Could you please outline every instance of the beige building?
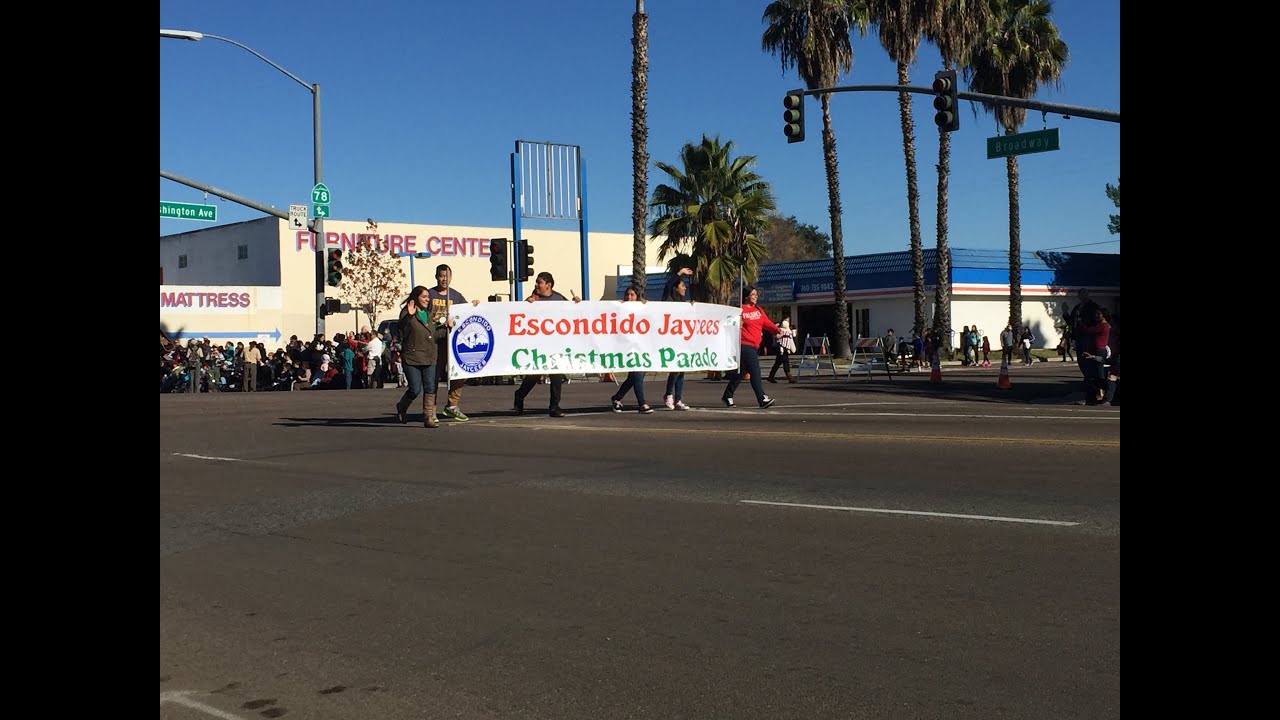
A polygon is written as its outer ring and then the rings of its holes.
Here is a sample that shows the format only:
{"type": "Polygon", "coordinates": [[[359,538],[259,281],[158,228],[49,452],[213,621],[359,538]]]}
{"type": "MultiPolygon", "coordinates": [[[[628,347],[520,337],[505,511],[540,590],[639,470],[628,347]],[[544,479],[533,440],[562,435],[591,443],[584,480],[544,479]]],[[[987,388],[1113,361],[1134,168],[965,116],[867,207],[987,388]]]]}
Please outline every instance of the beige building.
{"type": "MultiPolygon", "coordinates": [[[[315,334],[316,318],[315,257],[311,232],[292,230],[285,220],[271,217],[160,237],[160,318],[162,329],[179,338],[208,336],[215,342],[261,340],[271,349],[284,343],[292,334],[308,340],[315,334]]],[[[376,235],[383,250],[397,255],[429,253],[430,258],[400,257],[405,274],[404,297],[414,284],[434,287],[435,266],[444,262],[453,270],[453,286],[469,300],[509,293],[509,283],[490,281],[489,239],[511,237],[511,228],[381,223],[375,228],[363,221],[325,220],[326,248],[352,249],[363,234],[376,235]]],[[[573,290],[586,299],[617,299],[618,283],[627,284],[631,274],[618,278],[619,265],[629,266],[632,250],[632,234],[589,232],[589,296],[583,292],[579,231],[524,229],[524,237],[534,246],[534,270],[551,272],[556,280],[556,289],[566,296],[573,290]]],[[[356,329],[358,325],[374,325],[365,313],[350,312],[326,316],[326,334],[356,329]]],[[[649,243],[647,265],[657,265],[657,243],[649,243]]],[[[344,299],[342,288],[325,285],[325,296],[344,299]]],[[[379,308],[379,321],[398,314],[398,308],[379,308]]],[[[523,285],[524,294],[532,291],[532,279],[523,285]]]]}

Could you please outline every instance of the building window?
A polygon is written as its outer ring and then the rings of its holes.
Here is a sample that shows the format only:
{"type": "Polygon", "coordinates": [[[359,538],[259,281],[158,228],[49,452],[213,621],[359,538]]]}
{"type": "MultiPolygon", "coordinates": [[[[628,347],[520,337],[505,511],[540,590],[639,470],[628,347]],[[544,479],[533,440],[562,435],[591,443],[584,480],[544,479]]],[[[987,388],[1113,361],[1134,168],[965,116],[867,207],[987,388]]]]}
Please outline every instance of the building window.
{"type": "Polygon", "coordinates": [[[248,252],[249,250],[248,245],[239,245],[237,250],[238,254],[238,259],[243,260],[248,259],[248,252]]]}
{"type": "Polygon", "coordinates": [[[178,266],[180,269],[188,267],[188,259],[186,255],[180,255],[178,259],[178,266]]]}

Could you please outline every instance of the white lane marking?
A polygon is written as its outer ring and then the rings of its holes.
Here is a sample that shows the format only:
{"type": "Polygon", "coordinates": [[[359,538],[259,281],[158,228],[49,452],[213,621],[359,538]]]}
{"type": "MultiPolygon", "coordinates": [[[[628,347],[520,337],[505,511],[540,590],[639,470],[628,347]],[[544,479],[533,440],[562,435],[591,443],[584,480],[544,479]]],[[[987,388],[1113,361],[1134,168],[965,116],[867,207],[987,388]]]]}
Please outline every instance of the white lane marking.
{"type": "Polygon", "coordinates": [[[1008,522],[1062,526],[1077,526],[1077,522],[994,516],[976,515],[922,511],[901,510],[807,504],[752,500],[741,500],[740,503],[804,508],[862,512],[913,515],[1008,522]]]}
{"type": "MultiPolygon", "coordinates": [[[[767,410],[760,409],[764,413],[789,417],[820,416],[843,417],[877,417],[962,418],[1010,419],[1120,421],[1119,412],[1093,415],[1032,415],[1010,414],[950,413],[863,412],[838,413],[834,412],[788,412],[790,406],[780,407],[776,405],[767,410]]],[[[735,409],[723,408],[690,408],[694,412],[734,415],[746,415],[759,408],[744,406],[735,409]]]]}
{"type": "Polygon", "coordinates": [[[819,404],[789,404],[785,407],[792,408],[825,408],[846,407],[880,405],[913,405],[919,402],[912,400],[906,400],[904,401],[884,401],[862,402],[829,403],[819,404]]]}
{"type": "Polygon", "coordinates": [[[186,453],[178,453],[174,452],[172,456],[184,457],[206,460],[230,462],[244,462],[244,460],[236,458],[232,458],[212,456],[208,456],[186,453]]]}
{"type": "Polygon", "coordinates": [[[194,691],[172,691],[160,693],[160,703],[171,702],[226,720],[246,720],[242,717],[192,699],[188,697],[194,691]]]}

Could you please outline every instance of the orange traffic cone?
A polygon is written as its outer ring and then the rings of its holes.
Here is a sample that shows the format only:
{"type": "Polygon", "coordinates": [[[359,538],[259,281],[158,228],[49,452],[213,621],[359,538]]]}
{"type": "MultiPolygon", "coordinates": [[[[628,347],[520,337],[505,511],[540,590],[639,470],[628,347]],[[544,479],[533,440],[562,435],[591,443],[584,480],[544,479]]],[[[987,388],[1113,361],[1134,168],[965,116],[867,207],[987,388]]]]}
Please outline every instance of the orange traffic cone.
{"type": "Polygon", "coordinates": [[[1008,372],[1008,362],[1007,358],[1003,358],[997,384],[997,388],[1006,390],[1011,388],[1011,385],[1008,372]]]}
{"type": "Polygon", "coordinates": [[[608,382],[612,382],[617,383],[612,373],[605,373],[601,375],[601,383],[608,382]]]}
{"type": "Polygon", "coordinates": [[[930,383],[938,383],[942,381],[942,376],[940,368],[940,362],[939,357],[935,354],[931,359],[931,366],[930,383]]]}

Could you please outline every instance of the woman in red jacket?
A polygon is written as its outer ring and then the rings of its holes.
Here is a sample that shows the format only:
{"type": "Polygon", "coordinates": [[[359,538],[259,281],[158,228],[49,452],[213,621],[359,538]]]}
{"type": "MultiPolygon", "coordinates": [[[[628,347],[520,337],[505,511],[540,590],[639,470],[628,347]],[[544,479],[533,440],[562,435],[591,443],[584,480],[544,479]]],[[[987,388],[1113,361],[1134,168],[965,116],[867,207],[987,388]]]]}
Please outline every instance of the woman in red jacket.
{"type": "Polygon", "coordinates": [[[733,396],[741,381],[743,372],[750,373],[751,385],[761,408],[767,408],[773,404],[774,400],[765,394],[763,390],[758,350],[762,340],[762,328],[776,335],[780,330],[756,305],[758,298],[758,290],[753,286],[747,286],[742,304],[739,369],[729,374],[729,382],[722,399],[726,406],[731,408],[735,406],[733,396]]]}

